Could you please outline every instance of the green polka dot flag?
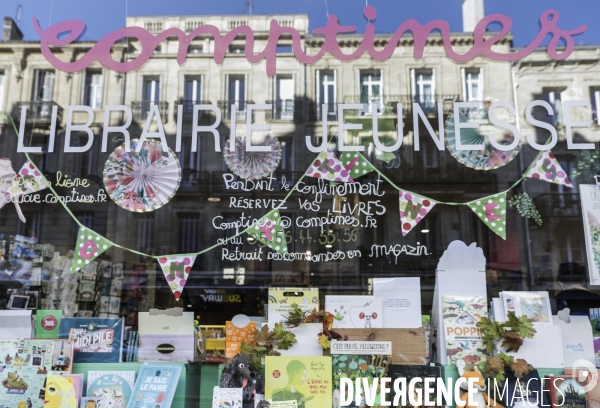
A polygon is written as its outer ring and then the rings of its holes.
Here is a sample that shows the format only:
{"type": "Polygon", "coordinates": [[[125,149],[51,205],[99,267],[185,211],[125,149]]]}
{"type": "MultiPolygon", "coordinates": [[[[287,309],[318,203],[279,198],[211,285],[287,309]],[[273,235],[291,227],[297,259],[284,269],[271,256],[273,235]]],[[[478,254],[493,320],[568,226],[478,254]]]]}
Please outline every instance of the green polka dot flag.
{"type": "Polygon", "coordinates": [[[279,210],[273,210],[264,216],[253,226],[249,232],[249,234],[273,250],[279,253],[284,254],[288,253],[285,231],[281,224],[281,220],[279,210]]]}
{"type": "Polygon", "coordinates": [[[495,195],[482,198],[473,201],[466,204],[471,208],[480,219],[495,233],[503,239],[506,239],[506,191],[495,195]]]}
{"type": "Polygon", "coordinates": [[[112,243],[97,233],[85,227],[80,227],[77,240],[72,266],[70,271],[71,275],[80,270],[112,246],[112,243]]]}
{"type": "Polygon", "coordinates": [[[375,171],[375,169],[371,163],[361,154],[357,152],[344,152],[340,154],[340,160],[344,166],[350,176],[355,179],[362,176],[367,174],[372,171],[375,171]]]}

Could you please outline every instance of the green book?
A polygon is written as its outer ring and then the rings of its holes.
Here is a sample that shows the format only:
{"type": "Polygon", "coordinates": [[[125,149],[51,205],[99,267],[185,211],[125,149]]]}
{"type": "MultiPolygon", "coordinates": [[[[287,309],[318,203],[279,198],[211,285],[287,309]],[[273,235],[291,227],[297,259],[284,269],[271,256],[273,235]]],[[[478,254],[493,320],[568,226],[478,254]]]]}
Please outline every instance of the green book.
{"type": "Polygon", "coordinates": [[[36,313],[36,323],[35,338],[42,339],[40,338],[55,339],[59,338],[60,327],[63,314],[61,310],[38,310],[36,313]]]}

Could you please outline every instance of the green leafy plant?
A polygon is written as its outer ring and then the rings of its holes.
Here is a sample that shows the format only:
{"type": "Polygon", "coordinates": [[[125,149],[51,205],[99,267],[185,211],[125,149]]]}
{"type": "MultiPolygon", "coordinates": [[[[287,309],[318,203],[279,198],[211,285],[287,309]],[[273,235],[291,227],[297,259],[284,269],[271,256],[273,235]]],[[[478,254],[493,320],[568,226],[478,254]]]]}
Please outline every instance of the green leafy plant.
{"type": "Polygon", "coordinates": [[[518,194],[511,198],[508,202],[511,207],[516,207],[517,210],[522,217],[533,219],[537,224],[541,226],[543,222],[541,216],[538,211],[535,205],[529,196],[526,192],[523,192],[518,194]]]}
{"type": "Polygon", "coordinates": [[[268,325],[264,325],[260,330],[256,329],[255,334],[256,339],[254,343],[245,341],[241,343],[240,353],[250,355],[253,368],[258,371],[262,368],[262,359],[266,356],[278,356],[281,354],[275,350],[275,347],[283,350],[287,350],[297,342],[295,334],[290,331],[283,323],[277,323],[272,331],[270,331],[268,325]]]}
{"type": "Polygon", "coordinates": [[[577,157],[575,161],[577,164],[576,168],[572,171],[571,175],[573,179],[577,179],[580,184],[595,184],[594,176],[599,175],[600,173],[600,151],[596,150],[583,150],[577,157]]]}
{"type": "Polygon", "coordinates": [[[503,381],[507,370],[511,370],[518,379],[528,374],[534,368],[523,359],[517,359],[497,350],[498,345],[507,350],[505,352],[518,351],[525,339],[531,338],[535,335],[536,331],[533,327],[533,321],[526,316],[517,317],[514,312],[508,312],[507,321],[502,323],[484,317],[476,324],[482,333],[482,339],[487,352],[491,355],[487,360],[483,368],[484,373],[499,382],[503,381]]]}
{"type": "Polygon", "coordinates": [[[347,336],[344,336],[332,330],[332,326],[335,316],[332,314],[324,310],[318,311],[314,308],[311,312],[303,311],[296,303],[292,303],[292,309],[286,317],[286,323],[295,326],[307,323],[321,323],[323,326],[323,330],[319,334],[319,344],[325,349],[329,349],[331,340],[347,340],[347,336]]]}

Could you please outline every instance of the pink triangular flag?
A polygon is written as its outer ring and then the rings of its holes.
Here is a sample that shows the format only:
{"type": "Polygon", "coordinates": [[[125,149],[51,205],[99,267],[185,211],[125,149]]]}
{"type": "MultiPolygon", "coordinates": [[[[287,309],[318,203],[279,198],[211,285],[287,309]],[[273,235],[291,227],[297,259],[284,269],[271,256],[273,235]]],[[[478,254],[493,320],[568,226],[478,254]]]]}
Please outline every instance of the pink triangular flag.
{"type": "Polygon", "coordinates": [[[330,148],[320,153],[307,171],[307,175],[311,177],[320,178],[334,182],[354,182],[349,172],[344,165],[336,156],[330,148]]]}
{"type": "Polygon", "coordinates": [[[191,271],[192,266],[196,258],[196,255],[167,255],[158,259],[159,264],[161,267],[167,281],[177,301],[181,296],[182,292],[191,271]]]}
{"type": "Polygon", "coordinates": [[[535,163],[526,174],[527,177],[538,179],[553,183],[564,185],[568,187],[573,187],[566,173],[562,168],[552,152],[548,150],[541,153],[538,157],[535,163]]]}
{"type": "Polygon", "coordinates": [[[399,190],[400,218],[402,235],[405,236],[426,216],[431,209],[435,206],[436,202],[426,197],[409,192],[399,190]]]}

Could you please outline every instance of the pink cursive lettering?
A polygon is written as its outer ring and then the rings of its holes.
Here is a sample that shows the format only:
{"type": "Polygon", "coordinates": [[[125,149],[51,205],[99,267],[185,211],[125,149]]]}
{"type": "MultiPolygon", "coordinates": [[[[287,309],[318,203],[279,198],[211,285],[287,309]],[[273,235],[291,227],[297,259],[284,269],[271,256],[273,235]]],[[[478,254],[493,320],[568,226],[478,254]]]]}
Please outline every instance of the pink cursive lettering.
{"type": "MultiPolygon", "coordinates": [[[[267,46],[258,54],[253,53],[254,33],[248,25],[239,26],[224,35],[214,25],[202,25],[188,34],[177,28],[170,28],[154,36],[142,27],[127,27],[116,30],[99,40],[89,51],[76,61],[65,62],[57,58],[49,48],[65,46],[77,40],[85,30],[85,23],[79,19],[60,22],[42,31],[37,18],[33,19],[34,28],[41,38],[40,45],[43,56],[56,68],[68,72],[82,71],[96,61],[107,68],[120,72],[134,71],[144,65],[151,57],[157,46],[168,37],[177,37],[179,41],[177,61],[180,65],[186,61],[188,48],[193,39],[201,35],[211,35],[215,42],[214,60],[218,64],[222,63],[229,46],[238,35],[244,35],[246,39],[245,54],[247,60],[254,64],[266,59],[267,74],[272,77],[276,72],[276,50],[279,39],[282,35],[291,37],[293,51],[297,60],[306,64],[315,63],[327,52],[344,61],[354,60],[367,52],[375,61],[384,61],[392,56],[400,39],[404,34],[411,33],[414,40],[414,58],[422,59],[427,40],[433,31],[438,31],[441,35],[447,57],[457,62],[465,62],[481,56],[500,61],[514,61],[526,57],[541,45],[546,36],[551,37],[546,49],[549,57],[554,60],[563,60],[571,54],[575,45],[573,37],[586,31],[587,24],[572,30],[564,30],[557,26],[560,13],[554,10],[546,10],[540,18],[540,31],[531,44],[517,51],[506,53],[496,52],[491,48],[508,34],[512,27],[512,19],[506,15],[498,14],[487,16],[478,23],[474,31],[472,48],[464,54],[457,54],[452,47],[449,24],[443,20],[435,20],[423,25],[412,19],[401,24],[384,48],[378,51],[374,47],[375,26],[368,22],[362,41],[354,52],[345,55],[339,47],[337,35],[341,33],[355,33],[356,26],[340,26],[335,15],[330,16],[325,27],[313,30],[313,34],[324,37],[323,46],[315,55],[304,54],[300,34],[293,28],[280,26],[276,20],[271,21],[267,46]],[[115,61],[109,52],[115,42],[125,37],[138,39],[142,47],[140,54],[131,61],[115,61]],[[501,30],[486,40],[486,29],[492,23],[501,25],[501,30]]],[[[374,21],[377,15],[375,7],[367,6],[364,10],[365,17],[370,21],[374,21]]]]}

